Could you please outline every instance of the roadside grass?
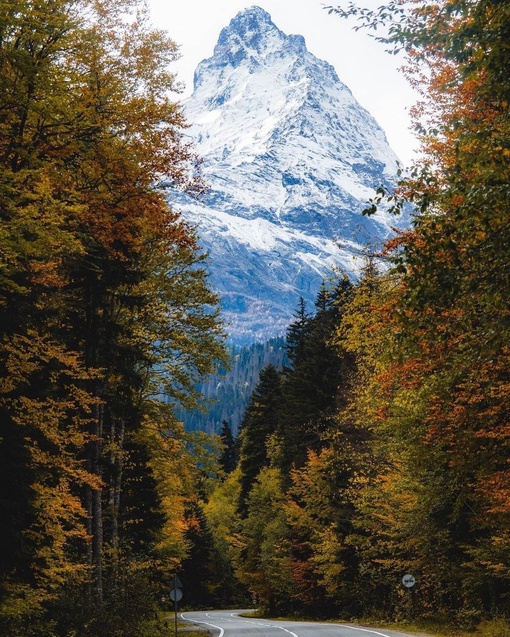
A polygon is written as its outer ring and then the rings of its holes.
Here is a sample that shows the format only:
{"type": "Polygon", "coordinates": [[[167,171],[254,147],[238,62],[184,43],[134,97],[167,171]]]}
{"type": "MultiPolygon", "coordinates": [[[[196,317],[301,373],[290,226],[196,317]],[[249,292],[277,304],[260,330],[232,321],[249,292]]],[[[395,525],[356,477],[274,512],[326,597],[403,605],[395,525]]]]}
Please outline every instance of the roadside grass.
{"type": "MultiPolygon", "coordinates": [[[[510,620],[499,619],[483,621],[476,625],[466,619],[467,626],[453,625],[441,620],[426,620],[417,622],[405,621],[396,623],[384,622],[379,619],[370,618],[358,619],[353,619],[348,620],[344,619],[328,620],[320,620],[324,622],[351,624],[368,627],[384,629],[407,633],[419,637],[510,637],[510,620]]],[[[242,616],[268,618],[262,612],[253,611],[242,616]]],[[[287,619],[308,621],[312,618],[281,617],[271,619],[287,619]]]]}
{"type": "MultiPolygon", "coordinates": [[[[158,617],[154,620],[147,621],[143,628],[142,632],[140,633],[141,637],[174,637],[175,633],[175,619],[174,615],[167,612],[158,612],[158,617]]],[[[177,624],[177,635],[184,635],[187,637],[206,637],[211,634],[205,627],[201,628],[188,622],[178,619],[177,624]]]]}
{"type": "Polygon", "coordinates": [[[478,637],[510,637],[510,620],[503,620],[494,620],[481,625],[480,629],[484,631],[479,633],[478,637]]]}
{"type": "Polygon", "coordinates": [[[407,622],[391,623],[376,621],[372,621],[368,619],[362,622],[347,622],[363,625],[413,634],[419,637],[510,637],[510,621],[502,619],[484,621],[475,626],[466,627],[451,625],[441,621],[435,621],[407,622]]]}
{"type": "MultiPolygon", "coordinates": [[[[174,637],[175,633],[175,629],[173,623],[167,625],[153,622],[148,622],[144,627],[142,632],[138,633],[144,637],[174,637]]],[[[211,634],[207,629],[199,629],[195,626],[192,626],[183,622],[178,624],[178,629],[177,636],[196,637],[206,637],[211,634]]]]}

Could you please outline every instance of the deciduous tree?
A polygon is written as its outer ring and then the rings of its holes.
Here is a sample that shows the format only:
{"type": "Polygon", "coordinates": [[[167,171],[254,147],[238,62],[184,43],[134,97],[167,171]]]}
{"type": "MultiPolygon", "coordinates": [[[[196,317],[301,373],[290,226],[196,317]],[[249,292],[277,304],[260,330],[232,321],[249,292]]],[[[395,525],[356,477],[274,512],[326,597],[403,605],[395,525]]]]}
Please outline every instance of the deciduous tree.
{"type": "MultiPolygon", "coordinates": [[[[164,392],[174,401],[195,404],[194,382],[224,356],[216,296],[208,289],[205,256],[199,251],[196,233],[168,206],[166,193],[156,187],[161,178],[192,193],[202,189],[193,152],[183,140],[184,117],[170,95],[176,86],[168,65],[175,59],[177,47],[161,32],[151,28],[144,4],[114,0],[77,3],[60,0],[49,2],[3,2],[0,29],[1,94],[0,99],[0,321],[1,409],[6,425],[0,448],[5,473],[13,476],[11,492],[1,502],[7,514],[15,513],[15,522],[1,550],[18,544],[22,549],[2,558],[1,584],[5,599],[0,614],[7,634],[13,634],[44,609],[34,601],[66,606],[66,621],[73,622],[79,616],[69,607],[72,587],[98,616],[105,600],[117,608],[126,598],[127,575],[139,558],[139,573],[148,571],[145,550],[153,551],[157,543],[130,527],[122,497],[128,479],[130,490],[136,489],[136,474],[143,489],[156,490],[155,439],[164,447],[170,430],[178,440],[182,432],[169,410],[160,408],[159,399],[164,392]],[[24,593],[35,585],[35,594],[28,599],[24,593]]],[[[165,517],[170,513],[155,491],[152,500],[165,517]]],[[[173,549],[176,561],[186,552],[184,544],[173,549]]],[[[62,621],[55,630],[66,632],[72,626],[62,621]]],[[[165,524],[154,515],[154,532],[165,524]]]]}

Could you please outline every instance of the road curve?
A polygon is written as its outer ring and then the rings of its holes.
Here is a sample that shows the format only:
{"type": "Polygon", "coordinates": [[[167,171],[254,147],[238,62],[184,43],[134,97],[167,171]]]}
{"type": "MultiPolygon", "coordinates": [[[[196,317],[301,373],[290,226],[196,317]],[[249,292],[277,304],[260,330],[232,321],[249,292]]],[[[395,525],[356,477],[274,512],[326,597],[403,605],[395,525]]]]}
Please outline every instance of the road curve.
{"type": "Polygon", "coordinates": [[[336,623],[300,622],[277,620],[266,620],[253,617],[244,617],[240,615],[249,612],[245,610],[230,610],[226,611],[199,611],[181,613],[181,619],[206,627],[216,637],[412,637],[411,633],[405,633],[383,629],[368,628],[336,623]]]}

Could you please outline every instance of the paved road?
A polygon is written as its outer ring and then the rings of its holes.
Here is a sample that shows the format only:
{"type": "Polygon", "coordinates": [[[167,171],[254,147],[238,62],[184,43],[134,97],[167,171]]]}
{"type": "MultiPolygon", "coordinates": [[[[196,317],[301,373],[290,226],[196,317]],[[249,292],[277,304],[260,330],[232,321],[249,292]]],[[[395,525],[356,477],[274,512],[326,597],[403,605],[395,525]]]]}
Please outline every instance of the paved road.
{"type": "Polygon", "coordinates": [[[216,637],[410,637],[410,634],[382,629],[371,629],[342,624],[282,621],[278,620],[266,620],[239,616],[249,611],[237,610],[219,611],[186,612],[181,615],[182,619],[201,625],[209,630],[216,637]]]}

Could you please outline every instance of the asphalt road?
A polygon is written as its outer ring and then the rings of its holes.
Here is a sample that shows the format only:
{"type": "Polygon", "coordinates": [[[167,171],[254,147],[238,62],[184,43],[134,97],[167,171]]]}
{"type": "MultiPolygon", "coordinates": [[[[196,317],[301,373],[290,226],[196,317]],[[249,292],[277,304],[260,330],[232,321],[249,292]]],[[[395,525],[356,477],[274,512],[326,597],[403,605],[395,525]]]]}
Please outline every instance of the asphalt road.
{"type": "Polygon", "coordinates": [[[240,616],[250,611],[230,610],[228,611],[214,611],[186,612],[181,614],[182,619],[202,626],[210,631],[216,637],[412,637],[410,633],[405,633],[383,629],[365,628],[345,624],[341,624],[268,620],[240,616]]]}

